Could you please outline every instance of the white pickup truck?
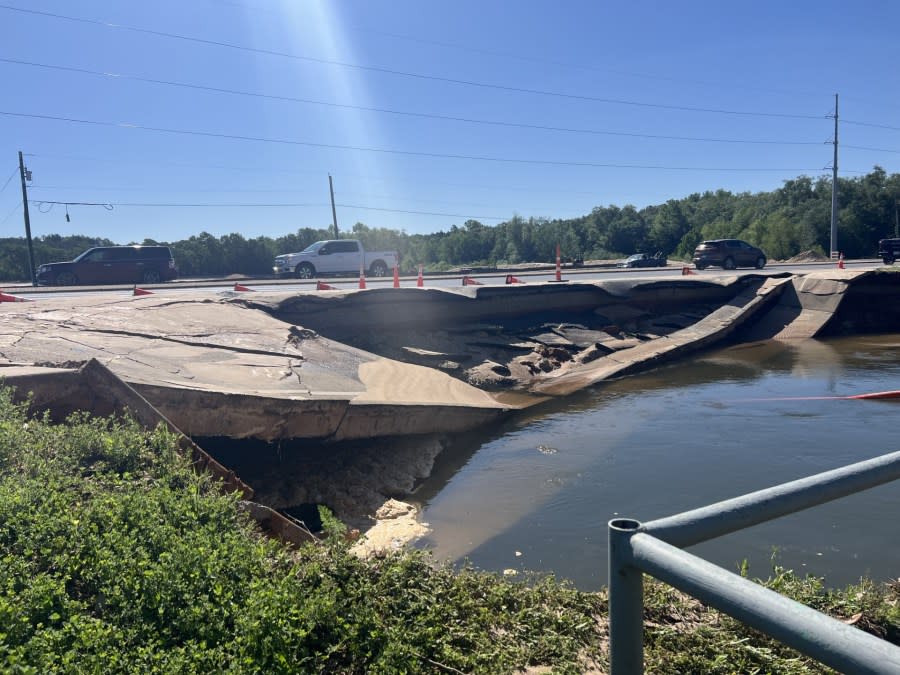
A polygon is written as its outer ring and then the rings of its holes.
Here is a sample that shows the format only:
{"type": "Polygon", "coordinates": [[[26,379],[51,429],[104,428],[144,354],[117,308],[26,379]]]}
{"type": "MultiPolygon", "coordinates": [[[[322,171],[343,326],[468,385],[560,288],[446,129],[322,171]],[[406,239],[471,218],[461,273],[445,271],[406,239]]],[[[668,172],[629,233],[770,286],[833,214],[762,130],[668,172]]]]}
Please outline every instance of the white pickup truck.
{"type": "Polygon", "coordinates": [[[399,254],[395,251],[366,252],[358,240],[347,239],[317,241],[300,252],[280,255],[275,258],[273,270],[277,276],[293,275],[298,278],[309,279],[319,276],[345,274],[354,275],[359,273],[360,269],[366,269],[368,276],[379,277],[387,276],[388,270],[399,264],[399,254]]]}

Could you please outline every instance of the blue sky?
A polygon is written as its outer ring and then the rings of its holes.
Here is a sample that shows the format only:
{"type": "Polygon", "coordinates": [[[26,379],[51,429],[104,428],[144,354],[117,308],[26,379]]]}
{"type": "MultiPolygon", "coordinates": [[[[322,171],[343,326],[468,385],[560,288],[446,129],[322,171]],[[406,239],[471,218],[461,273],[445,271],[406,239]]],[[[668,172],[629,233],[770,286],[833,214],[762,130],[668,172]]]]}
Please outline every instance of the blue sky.
{"type": "MultiPolygon", "coordinates": [[[[877,164],[891,173],[900,171],[900,84],[898,80],[900,4],[892,2],[597,2],[427,2],[368,0],[155,0],[0,0],[0,175],[0,185],[16,171],[19,149],[33,174],[31,215],[33,235],[86,233],[124,243],[149,238],[172,241],[202,232],[276,236],[331,223],[327,174],[334,176],[339,227],[346,231],[357,221],[422,234],[476,218],[493,225],[512,216],[575,217],[610,204],[641,207],[707,190],[758,191],[774,189],[796,175],[831,175],[834,93],[840,93],[840,175],[861,175],[877,164]],[[111,203],[112,208],[76,205],[50,207],[49,201],[111,203]]],[[[17,175],[0,194],[0,237],[24,235],[17,175]]]]}

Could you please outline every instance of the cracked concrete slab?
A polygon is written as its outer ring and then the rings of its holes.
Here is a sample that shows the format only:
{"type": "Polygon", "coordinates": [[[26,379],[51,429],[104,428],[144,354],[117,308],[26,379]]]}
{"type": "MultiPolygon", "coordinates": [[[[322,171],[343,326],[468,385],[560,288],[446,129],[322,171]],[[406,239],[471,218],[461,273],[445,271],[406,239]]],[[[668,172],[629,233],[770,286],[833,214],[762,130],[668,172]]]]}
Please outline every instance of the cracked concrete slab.
{"type": "Polygon", "coordinates": [[[817,331],[828,321],[876,323],[884,310],[883,295],[897,292],[899,276],[831,272],[795,278],[780,274],[509,286],[485,286],[462,289],[380,289],[318,293],[188,294],[169,296],[61,298],[1,306],[0,365],[26,364],[58,367],[98,359],[141,393],[188,434],[278,441],[291,438],[331,440],[463,431],[491,422],[508,410],[534,405],[549,395],[565,395],[608,378],[621,376],[715,343],[769,312],[756,326],[774,326],[776,333],[817,331]],[[849,304],[861,309],[853,316],[844,312],[849,304]]]}
{"type": "Polygon", "coordinates": [[[98,296],[45,300],[20,308],[4,309],[0,363],[79,363],[94,358],[136,389],[189,435],[247,437],[275,440],[282,438],[346,439],[374,435],[401,435],[465,430],[484,423],[509,409],[488,394],[437,371],[386,359],[278,320],[266,313],[205,294],[185,295],[176,300],[162,296],[144,296],[123,300],[98,296]]]}

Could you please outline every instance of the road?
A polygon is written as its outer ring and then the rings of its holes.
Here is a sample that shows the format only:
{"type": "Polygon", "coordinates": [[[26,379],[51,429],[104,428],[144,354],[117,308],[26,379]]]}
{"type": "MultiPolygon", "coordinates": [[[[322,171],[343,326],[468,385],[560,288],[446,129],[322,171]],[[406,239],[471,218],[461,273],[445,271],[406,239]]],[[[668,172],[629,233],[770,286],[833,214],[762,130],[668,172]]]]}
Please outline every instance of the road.
{"type": "MultiPolygon", "coordinates": [[[[310,291],[316,288],[317,280],[278,279],[203,280],[185,279],[173,282],[142,287],[156,294],[173,294],[206,290],[212,293],[233,290],[236,282],[255,291],[268,292],[310,291]]],[[[562,281],[589,281],[620,278],[671,278],[683,275],[683,267],[671,265],[665,268],[625,269],[607,268],[566,268],[562,270],[562,281]]],[[[52,287],[33,287],[21,284],[0,285],[0,291],[31,300],[46,298],[79,297],[86,294],[133,295],[133,286],[72,287],[63,289],[52,287]]],[[[798,274],[835,267],[834,261],[821,263],[769,264],[764,271],[798,274]]],[[[424,283],[425,287],[458,287],[462,285],[463,274],[451,275],[425,276],[424,283]]],[[[538,272],[523,271],[512,273],[524,283],[546,282],[555,280],[555,272],[543,270],[538,272]]],[[[699,271],[690,266],[691,276],[706,277],[737,274],[741,275],[757,273],[756,269],[741,269],[728,272],[715,267],[699,271]]],[[[466,276],[483,285],[504,285],[507,277],[505,273],[471,274],[466,276]]],[[[349,290],[359,288],[358,278],[329,278],[321,281],[339,290],[349,290]]],[[[878,259],[845,261],[845,268],[856,270],[875,269],[884,265],[878,259]]],[[[393,279],[389,276],[380,278],[366,277],[367,289],[392,287],[393,279]]],[[[405,276],[400,279],[401,287],[416,287],[416,276],[405,276]]]]}

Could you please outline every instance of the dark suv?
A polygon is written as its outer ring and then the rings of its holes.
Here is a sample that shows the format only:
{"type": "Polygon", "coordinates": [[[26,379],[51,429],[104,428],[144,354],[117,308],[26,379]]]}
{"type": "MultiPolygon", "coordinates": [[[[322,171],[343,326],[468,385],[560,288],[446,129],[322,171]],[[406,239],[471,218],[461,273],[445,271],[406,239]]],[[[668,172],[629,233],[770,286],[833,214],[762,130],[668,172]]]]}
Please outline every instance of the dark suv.
{"type": "Polygon", "coordinates": [[[667,266],[667,258],[660,251],[653,255],[645,253],[637,253],[629,257],[623,261],[617,264],[617,267],[624,268],[662,267],[667,266]]]}
{"type": "Polygon", "coordinates": [[[740,267],[755,267],[759,269],[764,268],[767,262],[766,256],[762,250],[744,241],[736,239],[704,240],[696,247],[693,258],[696,268],[701,270],[711,266],[720,266],[728,270],[740,267]]]}
{"type": "Polygon", "coordinates": [[[893,264],[895,260],[900,259],[900,238],[879,239],[879,249],[878,254],[882,259],[884,264],[888,265],[893,264]]]}
{"type": "Polygon", "coordinates": [[[177,278],[177,268],[170,248],[166,246],[112,246],[92,248],[82,253],[72,261],[43,264],[37,269],[37,282],[41,285],[52,285],[67,286],[81,284],[119,284],[142,283],[148,284],[171,280],[177,278]]]}

